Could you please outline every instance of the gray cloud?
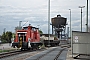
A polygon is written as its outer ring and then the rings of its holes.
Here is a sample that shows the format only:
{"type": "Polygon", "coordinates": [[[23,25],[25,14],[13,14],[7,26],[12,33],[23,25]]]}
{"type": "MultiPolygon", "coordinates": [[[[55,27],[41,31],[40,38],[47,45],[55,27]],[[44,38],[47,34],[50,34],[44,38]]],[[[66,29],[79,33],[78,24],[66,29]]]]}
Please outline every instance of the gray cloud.
{"type": "MultiPolygon", "coordinates": [[[[39,0],[36,2],[35,2],[36,0],[1,0],[0,3],[0,28],[1,26],[0,30],[0,34],[2,33],[4,28],[6,28],[6,30],[9,30],[14,32],[14,28],[19,25],[19,21],[23,21],[22,24],[23,25],[27,20],[28,22],[25,26],[29,24],[29,23],[34,26],[40,25],[40,29],[43,30],[44,33],[47,33],[48,27],[48,1],[44,0],[39,0]]],[[[51,0],[50,11],[51,18],[56,16],[58,14],[62,14],[60,15],[67,18],[68,27],[70,24],[69,25],[70,21],[70,15],[69,17],[70,11],[67,9],[71,9],[72,17],[72,26],[74,27],[73,30],[80,30],[80,8],[79,10],[78,6],[82,6],[85,5],[86,7],[86,1],[84,0],[77,0],[79,1],[73,0],[51,0]]],[[[84,22],[86,22],[86,8],[87,7],[83,8],[83,30],[85,29],[85,25],[84,22]]],[[[90,12],[89,14],[89,23],[90,21],[90,12]]],[[[90,5],[89,6],[89,11],[90,9],[90,5]]],[[[90,3],[90,1],[88,2],[90,3]]],[[[90,23],[89,24],[90,26],[90,23]]]]}

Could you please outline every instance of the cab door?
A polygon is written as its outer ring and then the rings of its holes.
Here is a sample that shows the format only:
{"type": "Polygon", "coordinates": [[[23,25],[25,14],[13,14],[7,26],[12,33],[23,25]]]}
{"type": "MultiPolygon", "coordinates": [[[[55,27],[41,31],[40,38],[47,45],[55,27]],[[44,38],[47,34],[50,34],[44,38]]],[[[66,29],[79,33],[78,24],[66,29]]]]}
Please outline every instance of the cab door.
{"type": "Polygon", "coordinates": [[[23,43],[24,41],[25,43],[26,39],[25,33],[19,33],[18,35],[19,43],[19,47],[22,47],[23,43]]]}

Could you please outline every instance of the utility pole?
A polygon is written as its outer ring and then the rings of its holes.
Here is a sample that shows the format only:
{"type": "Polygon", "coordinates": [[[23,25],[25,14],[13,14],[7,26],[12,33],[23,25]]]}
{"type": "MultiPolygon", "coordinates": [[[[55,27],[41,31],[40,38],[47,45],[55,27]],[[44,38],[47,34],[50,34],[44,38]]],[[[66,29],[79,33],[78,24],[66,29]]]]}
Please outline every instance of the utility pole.
{"type": "Polygon", "coordinates": [[[87,8],[86,19],[86,32],[88,32],[88,0],[87,1],[87,8]]]}
{"type": "Polygon", "coordinates": [[[4,28],[4,36],[5,34],[6,28],[4,28]]]}
{"type": "Polygon", "coordinates": [[[6,29],[7,28],[4,28],[4,39],[7,39],[5,38],[6,32],[5,33],[6,29]]]}
{"type": "Polygon", "coordinates": [[[48,39],[49,43],[48,41],[48,46],[50,46],[50,40],[49,42],[50,38],[50,0],[48,0],[48,39]]]}
{"type": "Polygon", "coordinates": [[[71,37],[71,9],[69,9],[70,11],[70,39],[71,37]]]}

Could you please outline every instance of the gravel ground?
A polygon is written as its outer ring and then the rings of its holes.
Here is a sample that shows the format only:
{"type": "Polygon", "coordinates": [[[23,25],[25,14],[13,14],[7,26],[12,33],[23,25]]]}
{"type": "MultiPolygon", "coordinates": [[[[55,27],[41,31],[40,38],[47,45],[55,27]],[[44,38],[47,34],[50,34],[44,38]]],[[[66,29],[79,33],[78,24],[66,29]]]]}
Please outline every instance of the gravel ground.
{"type": "MultiPolygon", "coordinates": [[[[0,59],[1,60],[25,60],[25,59],[30,57],[36,54],[41,52],[41,50],[39,51],[40,50],[36,51],[35,51],[22,54],[15,55],[7,57],[0,59]]],[[[42,51],[43,51],[43,50],[42,49],[42,51]]]]}

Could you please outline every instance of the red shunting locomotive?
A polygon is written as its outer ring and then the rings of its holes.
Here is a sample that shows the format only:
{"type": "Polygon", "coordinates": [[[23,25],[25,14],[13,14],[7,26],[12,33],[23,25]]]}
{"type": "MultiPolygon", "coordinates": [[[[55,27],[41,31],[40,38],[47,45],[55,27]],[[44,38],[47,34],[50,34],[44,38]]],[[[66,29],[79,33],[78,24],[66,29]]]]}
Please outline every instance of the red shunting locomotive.
{"type": "Polygon", "coordinates": [[[40,36],[39,29],[31,26],[30,25],[26,27],[22,27],[24,28],[21,30],[17,30],[16,32],[16,36],[13,43],[12,42],[12,47],[22,48],[21,49],[21,50],[26,49],[27,49],[40,48],[38,47],[42,45],[42,43],[40,41],[40,36]]]}

